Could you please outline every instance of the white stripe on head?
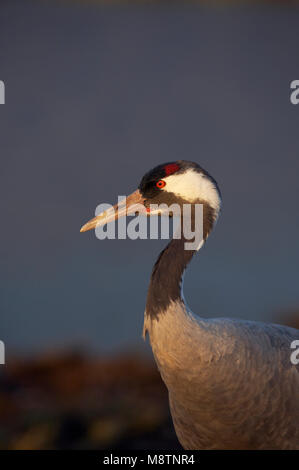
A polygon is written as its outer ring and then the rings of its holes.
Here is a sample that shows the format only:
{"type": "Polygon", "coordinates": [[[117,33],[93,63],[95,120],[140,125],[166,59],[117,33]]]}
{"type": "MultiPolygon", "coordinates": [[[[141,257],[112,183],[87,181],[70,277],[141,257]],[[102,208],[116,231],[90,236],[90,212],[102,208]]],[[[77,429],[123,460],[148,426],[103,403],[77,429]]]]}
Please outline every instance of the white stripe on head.
{"type": "Polygon", "coordinates": [[[220,195],[214,182],[206,175],[193,169],[188,169],[183,173],[179,173],[168,176],[164,178],[166,185],[163,189],[165,191],[174,193],[176,195],[181,197],[190,202],[194,202],[199,199],[205,201],[218,213],[220,209],[221,203],[220,195]]]}

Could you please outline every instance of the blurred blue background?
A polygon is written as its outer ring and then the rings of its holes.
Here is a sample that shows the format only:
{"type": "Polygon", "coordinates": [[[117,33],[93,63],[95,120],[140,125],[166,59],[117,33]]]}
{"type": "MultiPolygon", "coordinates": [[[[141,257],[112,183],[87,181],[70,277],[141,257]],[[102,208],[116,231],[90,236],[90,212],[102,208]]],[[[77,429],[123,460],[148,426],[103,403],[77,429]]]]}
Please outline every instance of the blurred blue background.
{"type": "Polygon", "coordinates": [[[193,5],[166,7],[156,5],[122,6],[2,0],[0,8],[0,78],[6,84],[6,104],[0,107],[1,168],[0,203],[1,220],[0,269],[1,304],[0,337],[6,344],[7,357],[13,353],[34,353],[52,348],[78,345],[90,351],[109,353],[129,348],[145,350],[141,336],[146,293],[152,265],[166,241],[97,240],[94,233],[79,234],[80,226],[94,215],[95,207],[102,202],[116,202],[118,195],[127,194],[136,188],[143,174],[158,163],[179,159],[194,160],[208,170],[218,182],[223,196],[223,211],[215,231],[204,248],[191,264],[185,277],[185,297],[192,310],[204,316],[227,316],[270,321],[283,321],[283,314],[299,307],[298,271],[299,257],[298,231],[299,108],[290,103],[290,82],[298,78],[299,9],[257,6],[215,8],[193,5]]]}

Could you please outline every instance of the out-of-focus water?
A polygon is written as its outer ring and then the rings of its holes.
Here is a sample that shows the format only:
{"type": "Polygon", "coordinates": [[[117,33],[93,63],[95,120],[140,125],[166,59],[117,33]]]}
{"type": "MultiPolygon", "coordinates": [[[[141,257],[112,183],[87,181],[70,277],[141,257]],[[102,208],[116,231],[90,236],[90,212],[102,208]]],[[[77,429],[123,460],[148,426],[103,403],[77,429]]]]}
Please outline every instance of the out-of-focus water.
{"type": "Polygon", "coordinates": [[[266,7],[222,8],[138,6],[119,7],[71,5],[41,2],[2,1],[0,22],[0,78],[6,84],[6,104],[0,107],[1,176],[0,192],[1,228],[0,256],[1,304],[0,339],[5,342],[7,351],[33,351],[77,343],[98,351],[111,351],[125,347],[142,346],[141,334],[146,291],[152,265],[165,241],[98,241],[93,233],[79,234],[80,226],[91,217],[99,202],[115,202],[118,196],[135,190],[144,172],[163,161],[185,159],[197,161],[217,179],[223,194],[223,211],[216,229],[202,252],[196,256],[185,278],[185,297],[193,310],[205,316],[229,316],[272,321],[280,311],[297,308],[299,304],[298,273],[299,252],[298,233],[299,108],[290,104],[290,82],[298,78],[298,10],[266,7]]]}

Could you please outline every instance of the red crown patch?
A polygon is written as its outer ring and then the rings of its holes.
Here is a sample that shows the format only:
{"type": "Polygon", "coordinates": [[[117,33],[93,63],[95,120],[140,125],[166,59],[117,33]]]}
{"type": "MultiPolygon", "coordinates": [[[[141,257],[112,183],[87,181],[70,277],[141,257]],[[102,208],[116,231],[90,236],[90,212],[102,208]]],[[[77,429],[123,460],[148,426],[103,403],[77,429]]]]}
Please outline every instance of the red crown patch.
{"type": "Polygon", "coordinates": [[[164,167],[164,168],[166,175],[167,176],[168,176],[174,173],[180,169],[179,165],[175,163],[171,164],[169,164],[164,167]]]}

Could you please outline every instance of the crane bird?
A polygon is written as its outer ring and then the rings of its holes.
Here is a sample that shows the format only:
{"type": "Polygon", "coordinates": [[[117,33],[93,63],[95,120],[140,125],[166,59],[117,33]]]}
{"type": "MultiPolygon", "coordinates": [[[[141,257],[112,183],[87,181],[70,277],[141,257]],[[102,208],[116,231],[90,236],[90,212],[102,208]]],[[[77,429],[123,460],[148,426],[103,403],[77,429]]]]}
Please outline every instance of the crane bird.
{"type": "Polygon", "coordinates": [[[147,215],[151,215],[151,204],[177,204],[181,207],[185,204],[203,204],[203,241],[197,249],[189,250],[184,249],[185,237],[173,238],[160,255],[153,268],[149,286],[144,317],[144,338],[148,332],[153,353],[162,378],[168,388],[170,409],[176,433],[182,446],[189,450],[212,449],[299,449],[299,370],[290,359],[292,342],[299,339],[299,330],[280,325],[226,318],[207,319],[192,313],[186,304],[182,292],[182,277],[187,265],[209,235],[219,215],[221,204],[221,195],[216,181],[196,163],[181,160],[160,165],[145,174],[137,190],[127,198],[125,206],[117,205],[91,220],[81,228],[82,232],[101,226],[126,214],[133,214],[136,203],[143,206],[147,215]]]}

